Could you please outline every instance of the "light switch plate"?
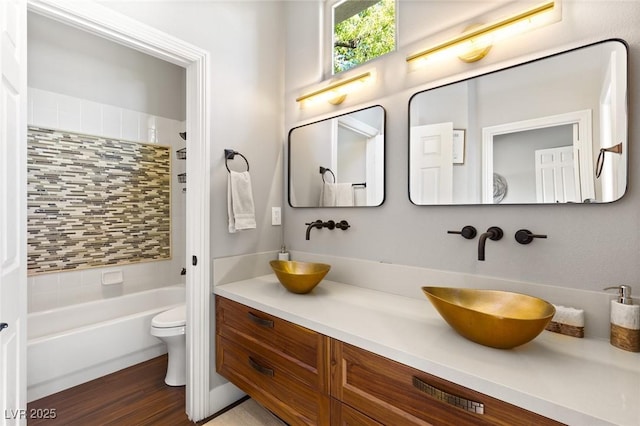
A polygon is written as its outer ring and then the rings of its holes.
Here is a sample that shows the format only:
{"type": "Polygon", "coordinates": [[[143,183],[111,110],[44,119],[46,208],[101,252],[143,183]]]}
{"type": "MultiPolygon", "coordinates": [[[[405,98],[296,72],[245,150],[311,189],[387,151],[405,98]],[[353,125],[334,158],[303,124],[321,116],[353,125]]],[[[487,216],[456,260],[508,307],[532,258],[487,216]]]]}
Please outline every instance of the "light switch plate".
{"type": "Polygon", "coordinates": [[[281,207],[272,207],[272,225],[277,226],[281,225],[281,207]]]}

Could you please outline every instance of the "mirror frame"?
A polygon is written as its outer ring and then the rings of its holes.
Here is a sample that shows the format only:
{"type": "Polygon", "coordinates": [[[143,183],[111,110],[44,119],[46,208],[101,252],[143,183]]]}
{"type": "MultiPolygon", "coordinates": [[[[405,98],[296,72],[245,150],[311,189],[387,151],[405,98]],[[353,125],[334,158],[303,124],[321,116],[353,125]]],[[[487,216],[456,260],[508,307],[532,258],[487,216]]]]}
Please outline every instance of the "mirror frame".
{"type": "Polygon", "coordinates": [[[384,204],[386,198],[387,182],[386,176],[387,158],[387,113],[385,108],[379,104],[374,104],[359,109],[327,117],[323,119],[311,122],[298,126],[293,127],[289,130],[287,140],[287,174],[286,178],[287,192],[287,202],[291,208],[327,208],[331,209],[340,208],[367,208],[378,207],[384,204]],[[291,170],[292,164],[291,157],[291,136],[293,131],[297,129],[335,119],[372,108],[380,107],[382,114],[383,133],[382,162],[382,198],[379,204],[362,206],[294,206],[291,202],[291,170]]]}
{"type": "MultiPolygon", "coordinates": [[[[626,125],[624,131],[626,135],[626,149],[623,153],[626,163],[625,186],[624,193],[616,199],[611,201],[582,202],[578,203],[567,202],[561,203],[513,203],[501,204],[507,206],[524,206],[582,204],[610,204],[620,200],[625,196],[628,190],[629,180],[629,154],[628,156],[629,133],[629,45],[624,39],[618,38],[609,38],[530,60],[479,74],[438,86],[416,92],[409,99],[408,105],[407,136],[408,140],[407,147],[408,154],[407,165],[407,193],[409,200],[412,204],[420,207],[457,206],[493,206],[502,205],[499,203],[452,203],[430,204],[418,204],[413,201],[411,195],[411,108],[414,98],[419,95],[430,91],[505,71],[531,64],[586,48],[592,47],[610,42],[616,42],[621,44],[625,51],[625,90],[626,96],[624,102],[619,105],[623,105],[626,118],[626,125]]],[[[482,140],[475,141],[482,145],[482,140]]],[[[464,143],[466,148],[467,142],[465,139],[464,143]]],[[[484,186],[484,181],[480,183],[484,186]]]]}

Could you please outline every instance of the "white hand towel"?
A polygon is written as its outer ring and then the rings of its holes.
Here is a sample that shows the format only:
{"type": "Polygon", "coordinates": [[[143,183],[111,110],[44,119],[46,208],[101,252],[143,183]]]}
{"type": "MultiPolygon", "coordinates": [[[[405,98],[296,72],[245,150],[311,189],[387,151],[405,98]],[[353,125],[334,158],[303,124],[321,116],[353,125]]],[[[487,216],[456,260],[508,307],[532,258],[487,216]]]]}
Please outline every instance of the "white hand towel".
{"type": "Polygon", "coordinates": [[[354,198],[353,187],[351,183],[337,183],[336,186],[336,197],[335,206],[354,206],[354,198]]]}
{"type": "Polygon", "coordinates": [[[239,230],[252,229],[256,228],[254,205],[252,194],[251,179],[248,171],[244,172],[229,171],[228,176],[228,208],[229,232],[234,233],[239,230]]]}
{"type": "Polygon", "coordinates": [[[320,203],[320,207],[327,207],[336,206],[336,194],[337,188],[336,184],[332,183],[326,183],[326,182],[322,184],[321,188],[320,203]]]}

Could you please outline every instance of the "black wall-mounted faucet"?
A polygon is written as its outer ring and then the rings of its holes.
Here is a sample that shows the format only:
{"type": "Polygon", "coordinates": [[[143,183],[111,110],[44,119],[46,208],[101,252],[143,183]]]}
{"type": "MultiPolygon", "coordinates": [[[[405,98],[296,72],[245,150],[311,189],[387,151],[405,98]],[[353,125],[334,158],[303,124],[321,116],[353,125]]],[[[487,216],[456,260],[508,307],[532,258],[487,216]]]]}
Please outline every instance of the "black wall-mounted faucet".
{"type": "Polygon", "coordinates": [[[489,228],[486,232],[480,235],[478,249],[478,261],[485,261],[485,247],[486,239],[488,238],[495,241],[500,240],[504,234],[501,228],[493,226],[489,228]]]}
{"type": "Polygon", "coordinates": [[[323,225],[324,225],[322,220],[318,220],[309,223],[305,223],[306,226],[307,224],[306,235],[306,240],[310,240],[310,232],[312,228],[322,229],[323,225]]]}
{"type": "Polygon", "coordinates": [[[349,223],[345,220],[342,220],[336,223],[334,220],[329,220],[325,222],[321,220],[316,220],[316,221],[304,224],[307,225],[306,234],[306,240],[310,240],[310,233],[311,229],[315,228],[319,229],[326,228],[332,230],[336,228],[343,230],[345,230],[350,227],[349,223]]]}

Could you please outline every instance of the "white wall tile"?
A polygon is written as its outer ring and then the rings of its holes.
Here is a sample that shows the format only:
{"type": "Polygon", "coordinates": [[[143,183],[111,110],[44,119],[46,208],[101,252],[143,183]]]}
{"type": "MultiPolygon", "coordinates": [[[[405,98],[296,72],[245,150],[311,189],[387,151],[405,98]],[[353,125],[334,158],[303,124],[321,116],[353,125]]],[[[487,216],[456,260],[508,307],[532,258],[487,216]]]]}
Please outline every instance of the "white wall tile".
{"type": "Polygon", "coordinates": [[[102,131],[101,136],[115,138],[121,138],[122,130],[122,112],[121,108],[116,107],[108,105],[102,105],[102,131]]]}
{"type": "Polygon", "coordinates": [[[80,288],[82,285],[82,271],[70,271],[62,273],[55,274],[59,276],[58,281],[58,286],[59,290],[67,289],[80,288]]]}
{"type": "Polygon", "coordinates": [[[58,112],[57,97],[53,93],[36,89],[32,91],[33,102],[34,100],[33,109],[33,124],[37,126],[57,129],[59,128],[58,117],[58,112]]]}
{"type": "Polygon", "coordinates": [[[76,132],[81,132],[82,127],[81,125],[82,111],[80,99],[65,95],[57,94],[58,116],[58,124],[60,129],[76,132]]]}
{"type": "Polygon", "coordinates": [[[135,141],[140,141],[139,130],[139,123],[140,113],[134,111],[128,110],[122,110],[122,138],[126,140],[135,141]]]}
{"type": "Polygon", "coordinates": [[[57,273],[53,273],[49,274],[42,274],[33,276],[32,286],[29,288],[33,294],[38,294],[58,291],[59,275],[61,275],[57,273]]]}
{"type": "Polygon", "coordinates": [[[83,286],[96,285],[101,285],[101,275],[102,269],[98,268],[94,268],[90,269],[86,269],[81,271],[81,278],[83,286]]]}
{"type": "Polygon", "coordinates": [[[162,145],[174,146],[176,139],[181,139],[176,131],[175,133],[175,122],[177,121],[161,117],[156,117],[155,121],[156,123],[156,142],[162,145]]]}
{"type": "Polygon", "coordinates": [[[139,123],[139,137],[141,142],[151,143],[155,143],[157,141],[156,134],[156,117],[148,114],[141,113],[139,123]]]}
{"type": "Polygon", "coordinates": [[[102,105],[93,101],[81,100],[82,115],[81,124],[83,133],[94,135],[102,135],[102,105]]]}
{"type": "Polygon", "coordinates": [[[51,309],[58,307],[58,292],[56,291],[54,292],[49,292],[33,294],[29,294],[28,307],[28,312],[34,312],[43,311],[51,309]]]}

